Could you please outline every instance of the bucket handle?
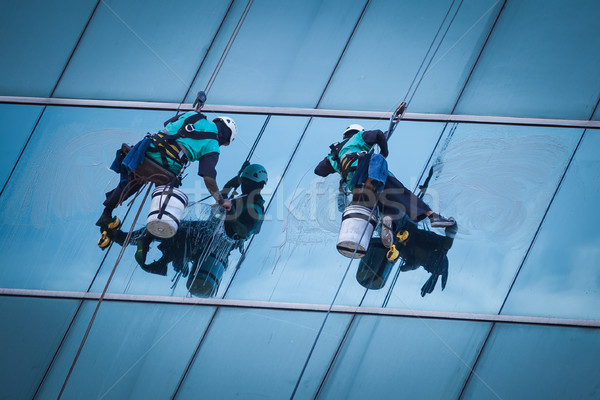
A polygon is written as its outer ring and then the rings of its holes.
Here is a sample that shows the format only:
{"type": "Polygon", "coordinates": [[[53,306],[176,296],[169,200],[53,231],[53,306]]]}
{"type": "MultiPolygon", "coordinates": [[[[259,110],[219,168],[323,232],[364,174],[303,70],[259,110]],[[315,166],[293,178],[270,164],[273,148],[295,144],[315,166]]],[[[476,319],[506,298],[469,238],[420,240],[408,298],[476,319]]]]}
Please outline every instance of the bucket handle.
{"type": "Polygon", "coordinates": [[[159,211],[157,217],[160,220],[165,212],[169,201],[172,196],[173,192],[173,186],[168,186],[164,188],[160,198],[161,203],[159,203],[159,211]],[[162,198],[163,194],[168,191],[165,201],[162,204],[162,198]]]}

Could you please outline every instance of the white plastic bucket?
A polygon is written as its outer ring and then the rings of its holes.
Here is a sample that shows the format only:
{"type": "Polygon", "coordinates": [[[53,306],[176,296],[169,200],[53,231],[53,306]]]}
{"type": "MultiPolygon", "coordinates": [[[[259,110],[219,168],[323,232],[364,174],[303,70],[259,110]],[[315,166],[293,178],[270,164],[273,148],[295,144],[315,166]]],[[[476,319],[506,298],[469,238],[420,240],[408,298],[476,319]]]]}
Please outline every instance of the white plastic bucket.
{"type": "Polygon", "coordinates": [[[146,224],[147,229],[153,236],[164,239],[173,237],[177,231],[179,225],[179,221],[188,203],[187,195],[179,189],[168,186],[160,186],[155,188],[152,194],[152,198],[149,212],[146,224]]]}
{"type": "Polygon", "coordinates": [[[350,258],[362,258],[366,254],[372,234],[377,224],[378,218],[376,210],[371,214],[371,209],[360,205],[349,205],[344,211],[342,215],[342,222],[337,244],[337,250],[344,256],[350,258]]]}

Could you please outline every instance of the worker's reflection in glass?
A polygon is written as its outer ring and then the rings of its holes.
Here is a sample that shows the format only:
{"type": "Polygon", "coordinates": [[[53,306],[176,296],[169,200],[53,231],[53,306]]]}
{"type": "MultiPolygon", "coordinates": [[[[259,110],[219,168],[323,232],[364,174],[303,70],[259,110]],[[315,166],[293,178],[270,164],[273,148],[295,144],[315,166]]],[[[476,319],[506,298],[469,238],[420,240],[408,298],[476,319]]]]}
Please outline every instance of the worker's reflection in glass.
{"type": "Polygon", "coordinates": [[[361,260],[356,276],[357,281],[367,289],[380,289],[384,287],[392,269],[397,261],[401,261],[400,268],[402,272],[415,270],[422,266],[431,275],[421,289],[421,296],[432,293],[440,276],[442,291],[447,284],[449,264],[447,254],[452,245],[458,229],[458,224],[445,228],[445,235],[443,236],[425,229],[419,229],[416,223],[406,216],[401,221],[399,232],[396,236],[394,246],[390,249],[386,248],[378,237],[372,237],[367,253],[361,260]]]}
{"type": "MultiPolygon", "coordinates": [[[[153,236],[144,228],[133,232],[128,243],[137,246],[135,259],[143,270],[150,273],[166,276],[168,271],[168,265],[171,264],[176,273],[188,278],[186,285],[190,293],[195,296],[208,297],[216,293],[223,274],[228,264],[229,256],[236,248],[242,251],[244,242],[260,229],[264,215],[264,200],[260,193],[267,182],[268,177],[265,168],[258,164],[248,164],[242,171],[240,175],[227,182],[222,192],[225,197],[237,187],[241,187],[241,195],[231,199],[232,207],[227,212],[223,208],[197,202],[189,205],[175,235],[168,239],[159,239],[153,236]],[[159,241],[156,247],[161,253],[160,258],[146,262],[152,241],[159,241]]],[[[111,239],[123,246],[128,235],[118,228],[109,232],[111,239]]]]}

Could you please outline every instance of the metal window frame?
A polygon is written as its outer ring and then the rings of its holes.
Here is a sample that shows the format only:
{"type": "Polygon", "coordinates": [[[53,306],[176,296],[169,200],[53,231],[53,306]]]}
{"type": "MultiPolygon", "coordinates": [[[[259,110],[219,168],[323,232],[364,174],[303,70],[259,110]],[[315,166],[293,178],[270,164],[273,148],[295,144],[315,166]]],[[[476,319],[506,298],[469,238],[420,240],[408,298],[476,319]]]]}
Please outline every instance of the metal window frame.
{"type": "MultiPolygon", "coordinates": [[[[402,120],[409,121],[453,123],[468,123],[552,127],[558,127],[592,129],[600,129],[600,121],[588,120],[558,119],[473,115],[440,114],[420,113],[405,113],[402,120]]],[[[341,110],[302,108],[217,105],[207,105],[202,109],[207,112],[241,114],[270,115],[308,117],[371,119],[389,120],[393,112],[381,111],[341,110]]],[[[5,96],[0,96],[0,104],[15,104],[53,106],[104,108],[137,109],[162,110],[174,111],[178,110],[187,111],[192,109],[192,105],[175,103],[111,100],[60,98],[5,96]]]]}
{"type": "MultiPolygon", "coordinates": [[[[316,304],[224,299],[214,298],[174,297],[162,296],[106,293],[102,301],[182,305],[191,305],[215,307],[263,309],[326,313],[331,306],[330,313],[395,317],[484,322],[570,327],[587,328],[600,328],[600,320],[573,319],[493,314],[449,312],[388,308],[316,304]]],[[[62,291],[0,288],[0,296],[11,297],[18,297],[98,301],[102,293],[90,292],[62,291]]]]}

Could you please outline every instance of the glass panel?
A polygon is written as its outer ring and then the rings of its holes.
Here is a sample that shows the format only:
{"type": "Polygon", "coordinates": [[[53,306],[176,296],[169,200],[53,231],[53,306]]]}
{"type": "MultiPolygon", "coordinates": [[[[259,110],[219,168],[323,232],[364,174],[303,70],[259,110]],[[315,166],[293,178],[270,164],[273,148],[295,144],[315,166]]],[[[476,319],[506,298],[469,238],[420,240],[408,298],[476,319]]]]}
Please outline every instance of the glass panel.
{"type": "MultiPolygon", "coordinates": [[[[313,170],[329,151],[329,144],[342,139],[342,131],[353,121],[337,119],[314,119],[281,186],[276,194],[260,234],[255,237],[244,261],[237,273],[227,297],[260,300],[320,303],[330,303],[350,260],[340,255],[336,248],[342,213],[337,210],[336,196],[339,185],[339,176],[335,174],[323,179],[314,174],[313,170]]],[[[399,178],[415,181],[439,135],[440,124],[402,123],[391,143],[390,169],[399,171],[399,178]],[[402,147],[402,142],[411,143],[402,147]]],[[[338,302],[355,305],[364,291],[349,275],[338,302]]],[[[388,121],[358,121],[367,129],[386,129],[388,121]]]]}
{"type": "Polygon", "coordinates": [[[2,328],[0,332],[0,342],[3,343],[0,361],[0,367],[2,371],[0,375],[0,399],[32,398],[37,387],[58,346],[78,304],[76,300],[64,300],[8,297],[0,296],[0,318],[2,322],[2,328]]]}
{"type": "MultiPolygon", "coordinates": [[[[581,134],[578,129],[562,129],[464,124],[457,126],[450,126],[433,159],[434,171],[425,200],[433,209],[445,216],[454,216],[458,223],[458,234],[448,254],[449,266],[447,285],[442,293],[440,281],[432,293],[421,297],[421,289],[431,275],[423,266],[431,265],[414,250],[415,269],[401,274],[389,298],[389,307],[488,313],[497,313],[571,155],[581,134]]],[[[368,305],[383,305],[396,271],[392,271],[384,289],[370,291],[368,305]]],[[[433,228],[434,233],[444,236],[444,229],[433,228]]],[[[429,224],[427,220],[421,229],[428,229],[429,224]]]]}
{"type": "Polygon", "coordinates": [[[0,160],[0,184],[4,185],[20,154],[40,114],[42,107],[36,106],[29,106],[0,104],[0,118],[3,122],[3,129],[6,131],[3,149],[3,156],[0,160]]]}
{"type": "Polygon", "coordinates": [[[182,100],[226,12],[229,2],[214,0],[180,0],[175,4],[157,1],[121,1],[107,0],[102,1],[56,92],[57,97],[162,101],[178,102],[182,100]]]}
{"type": "MultiPolygon", "coordinates": [[[[206,337],[177,397],[183,399],[197,399],[200,392],[203,398],[271,398],[275,399],[290,398],[324,317],[324,313],[314,313],[291,311],[220,309],[206,337]]],[[[335,315],[331,314],[315,349],[295,398],[310,398],[316,390],[349,320],[350,315],[335,315]]]]}
{"type": "Polygon", "coordinates": [[[503,309],[503,313],[512,314],[571,318],[600,319],[600,298],[597,294],[600,286],[600,234],[597,228],[597,218],[592,217],[600,199],[600,180],[598,174],[600,170],[600,137],[593,131],[587,133],[571,165],[558,194],[551,207],[533,247],[503,309]]]}
{"type": "Polygon", "coordinates": [[[96,246],[98,231],[94,224],[101,209],[100,203],[104,199],[103,192],[115,182],[113,173],[107,170],[114,156],[114,152],[122,141],[129,142],[135,141],[145,130],[165,119],[166,113],[57,107],[48,108],[38,126],[31,142],[0,201],[2,208],[0,234],[0,247],[4,256],[5,266],[0,273],[0,283],[4,287],[39,288],[69,290],[86,290],[103,255],[96,246]]]}
{"type": "Polygon", "coordinates": [[[578,2],[576,7],[565,7],[565,2],[558,0],[508,1],[469,83],[455,113],[470,114],[579,119],[589,119],[596,104],[600,90],[600,82],[595,77],[600,65],[600,54],[592,49],[600,47],[600,28],[596,21],[600,11],[600,2],[578,2]]]}
{"type": "MultiPolygon", "coordinates": [[[[324,108],[371,110],[392,110],[404,99],[437,32],[451,3],[451,0],[433,0],[413,2],[400,2],[392,0],[371,1],[363,18],[320,106],[324,108]]],[[[458,14],[429,68],[409,108],[409,112],[447,113],[451,112],[501,5],[499,1],[491,0],[463,2],[458,14]]],[[[426,65],[446,28],[446,22],[427,60],[426,65]]]]}
{"type": "MultiPolygon", "coordinates": [[[[312,0],[285,2],[274,0],[264,0],[254,2],[216,79],[210,93],[211,101],[217,104],[272,106],[315,107],[336,64],[364,5],[364,0],[332,0],[328,1],[312,0]]],[[[194,85],[193,93],[206,88],[227,43],[247,2],[235,2],[234,8],[229,17],[194,85]]]]}
{"type": "MultiPolygon", "coordinates": [[[[163,126],[162,122],[172,116],[171,112],[94,109],[49,107],[39,125],[27,151],[0,201],[1,207],[0,247],[7,266],[0,271],[0,285],[6,287],[55,289],[64,290],[86,290],[98,268],[104,255],[96,245],[100,231],[94,224],[102,209],[103,194],[115,186],[118,176],[108,169],[121,142],[133,144],[143,137],[143,132],[152,132],[163,126]],[[33,242],[36,251],[30,251],[33,242]]],[[[220,163],[218,181],[222,184],[237,173],[264,121],[262,116],[240,116],[236,118],[240,132],[239,138],[232,146],[223,148],[224,156],[220,163]]],[[[286,144],[277,146],[283,152],[278,156],[265,152],[262,146],[258,147],[253,160],[262,162],[273,171],[278,171],[287,159],[295,142],[293,138],[286,144]]],[[[197,167],[194,163],[190,168],[183,189],[192,201],[200,200],[207,193],[201,178],[196,176],[197,167]]],[[[306,119],[272,118],[273,130],[267,130],[263,137],[264,143],[273,142],[283,126],[294,128],[292,122],[306,119]]],[[[131,276],[137,265],[133,257],[135,250],[133,246],[123,259],[123,285],[131,285],[131,276]]],[[[114,265],[119,249],[114,249],[103,264],[102,277],[106,278],[114,265]]],[[[141,202],[136,202],[123,229],[126,233],[141,202]]],[[[144,226],[149,206],[148,201],[139,219],[139,227],[144,226]]],[[[169,284],[160,279],[160,285],[166,295],[170,293],[169,284]]],[[[123,219],[127,206],[116,209],[116,215],[123,219]]],[[[142,274],[144,285],[148,285],[148,274],[142,274]]],[[[272,172],[272,183],[277,181],[277,172],[272,172]]],[[[98,285],[100,291],[106,283],[104,278],[98,285]]],[[[297,125],[296,132],[300,132],[301,121],[297,125]]],[[[122,286],[117,286],[118,291],[125,291],[122,286]]]]}
{"type": "MultiPolygon", "coordinates": [[[[192,306],[125,303],[104,301],[101,306],[81,354],[70,377],[64,393],[64,398],[144,399],[155,398],[170,398],[176,387],[183,372],[213,313],[214,308],[192,306]]],[[[64,382],[97,302],[86,302],[41,390],[40,399],[56,398],[64,382]]]]}
{"type": "Polygon", "coordinates": [[[542,326],[512,325],[497,325],[494,330],[478,363],[476,370],[477,379],[472,378],[462,398],[479,400],[492,399],[573,399],[596,398],[600,388],[598,377],[600,373],[600,367],[597,361],[600,356],[600,347],[598,343],[600,336],[600,330],[542,326]]]}
{"type": "Polygon", "coordinates": [[[319,398],[335,398],[354,399],[377,398],[439,399],[458,398],[460,391],[491,324],[483,323],[401,318],[393,317],[360,316],[356,321],[350,332],[325,384],[319,398]]]}
{"type": "Polygon", "coordinates": [[[0,272],[0,287],[70,290],[86,290],[103,256],[96,244],[99,234],[94,224],[102,208],[103,192],[112,188],[118,178],[109,168],[116,150],[122,142],[135,143],[146,132],[154,129],[170,116],[163,112],[51,107],[46,111],[35,132],[27,150],[0,200],[1,209],[0,248],[4,258],[4,267],[0,272]]]}
{"type": "Polygon", "coordinates": [[[0,1],[0,54],[8,55],[0,65],[0,93],[4,95],[25,96],[50,96],[84,27],[87,23],[97,1],[93,0],[68,0],[57,2],[50,2],[42,0],[26,0],[22,1],[0,1]]]}

